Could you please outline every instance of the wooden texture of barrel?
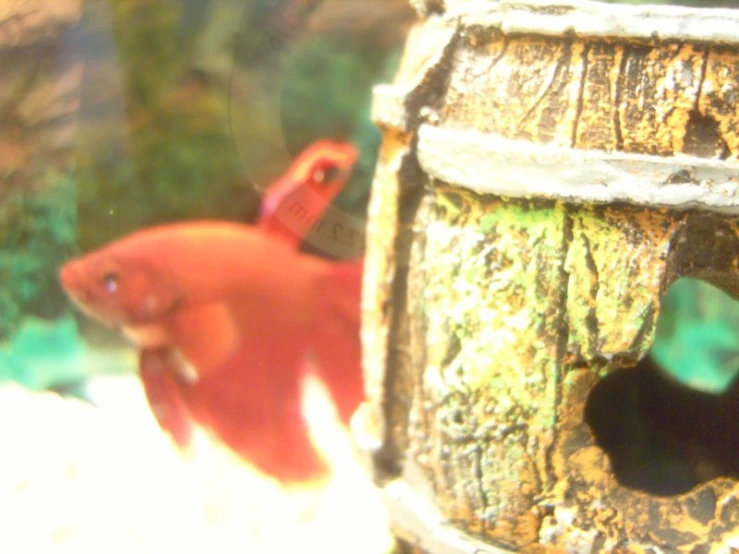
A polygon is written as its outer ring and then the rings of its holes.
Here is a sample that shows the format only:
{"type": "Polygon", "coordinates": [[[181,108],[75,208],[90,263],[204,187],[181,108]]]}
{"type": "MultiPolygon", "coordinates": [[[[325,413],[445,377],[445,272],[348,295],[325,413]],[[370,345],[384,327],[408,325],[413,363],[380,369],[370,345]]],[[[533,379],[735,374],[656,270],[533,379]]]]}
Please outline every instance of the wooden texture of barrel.
{"type": "MultiPolygon", "coordinates": [[[[729,10],[620,6],[574,1],[551,5],[541,1],[414,2],[421,18],[410,34],[395,82],[376,88],[373,118],[385,133],[370,204],[363,315],[364,362],[369,397],[359,433],[377,447],[373,458],[399,534],[427,552],[620,552],[645,551],[726,552],[739,546],[739,483],[717,469],[687,462],[680,470],[703,477],[700,484],[681,494],[653,494],[620,484],[611,461],[586,422],[586,412],[618,411],[597,386],[610,378],[631,380],[625,399],[652,402],[650,383],[636,367],[651,345],[662,296],[679,276],[698,276],[739,297],[739,13],[729,10]]],[[[730,417],[739,416],[739,402],[735,396],[713,427],[700,431],[731,442],[730,417]]],[[[690,430],[678,418],[691,416],[669,392],[659,392],[673,409],[675,441],[690,430]]]]}

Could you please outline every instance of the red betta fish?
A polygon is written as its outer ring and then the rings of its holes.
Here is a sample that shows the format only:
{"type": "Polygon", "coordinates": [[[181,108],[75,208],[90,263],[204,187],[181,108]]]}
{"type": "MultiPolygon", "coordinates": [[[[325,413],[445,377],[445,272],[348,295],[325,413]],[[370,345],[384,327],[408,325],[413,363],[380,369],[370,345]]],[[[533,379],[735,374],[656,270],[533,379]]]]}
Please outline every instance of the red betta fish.
{"type": "Polygon", "coordinates": [[[282,218],[286,199],[304,199],[316,220],[346,182],[356,154],[352,146],[321,142],[299,157],[274,189],[268,190],[260,221],[254,226],[212,221],[172,224],[142,230],[64,265],[59,276],[66,293],[85,313],[107,325],[117,327],[140,347],[140,372],[149,403],[159,423],[183,447],[189,443],[193,421],[214,432],[217,437],[260,470],[284,482],[303,481],[324,476],[329,468],[310,440],[301,408],[301,385],[307,371],[314,367],[329,391],[345,424],[365,395],[360,364],[359,319],[362,261],[333,262],[297,251],[300,238],[282,218]]]}

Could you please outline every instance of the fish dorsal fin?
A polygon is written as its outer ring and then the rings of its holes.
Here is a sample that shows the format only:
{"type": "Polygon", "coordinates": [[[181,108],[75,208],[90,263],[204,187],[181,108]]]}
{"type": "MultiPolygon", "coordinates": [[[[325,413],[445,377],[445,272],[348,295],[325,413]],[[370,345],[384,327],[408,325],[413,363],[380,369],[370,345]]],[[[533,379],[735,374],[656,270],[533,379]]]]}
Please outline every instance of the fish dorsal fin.
{"type": "Polygon", "coordinates": [[[271,235],[279,236],[297,248],[323,215],[336,196],[343,190],[349,179],[352,168],[358,156],[357,150],[352,144],[326,141],[320,141],[311,145],[298,156],[283,176],[267,189],[262,204],[256,226],[271,235]]]}

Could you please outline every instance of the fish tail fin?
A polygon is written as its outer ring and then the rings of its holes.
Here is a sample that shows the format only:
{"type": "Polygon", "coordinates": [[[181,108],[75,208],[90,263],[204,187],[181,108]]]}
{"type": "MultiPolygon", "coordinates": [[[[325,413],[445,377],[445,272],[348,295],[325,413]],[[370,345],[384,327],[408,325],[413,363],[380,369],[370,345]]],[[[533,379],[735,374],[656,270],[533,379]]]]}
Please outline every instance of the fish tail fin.
{"type": "Polygon", "coordinates": [[[215,434],[218,439],[258,470],[284,483],[302,482],[322,478],[329,472],[330,467],[312,442],[307,424],[301,410],[299,368],[296,354],[279,345],[247,340],[240,350],[219,370],[204,376],[188,392],[188,402],[199,425],[215,434]],[[286,373],[280,373],[274,369],[282,369],[286,373]]]}
{"type": "Polygon", "coordinates": [[[342,421],[347,425],[351,417],[365,397],[364,382],[361,364],[360,318],[363,260],[355,261],[333,263],[320,292],[320,310],[314,343],[315,371],[324,383],[330,393],[342,421]]]}

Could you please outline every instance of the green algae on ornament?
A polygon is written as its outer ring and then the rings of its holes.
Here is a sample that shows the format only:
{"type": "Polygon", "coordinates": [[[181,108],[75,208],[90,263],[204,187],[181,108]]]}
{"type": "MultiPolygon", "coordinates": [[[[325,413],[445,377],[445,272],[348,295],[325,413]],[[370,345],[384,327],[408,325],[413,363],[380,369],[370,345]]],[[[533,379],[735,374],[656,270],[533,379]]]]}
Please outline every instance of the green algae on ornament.
{"type": "Polygon", "coordinates": [[[739,372],[739,303],[727,294],[712,285],[695,279],[685,278],[678,280],[672,285],[663,299],[661,312],[656,328],[651,354],[663,371],[682,384],[695,390],[715,394],[721,394],[727,391],[735,381],[739,372]]]}

